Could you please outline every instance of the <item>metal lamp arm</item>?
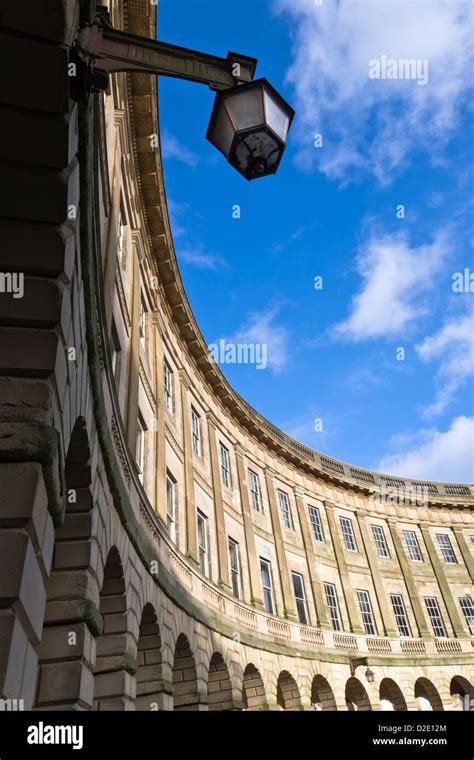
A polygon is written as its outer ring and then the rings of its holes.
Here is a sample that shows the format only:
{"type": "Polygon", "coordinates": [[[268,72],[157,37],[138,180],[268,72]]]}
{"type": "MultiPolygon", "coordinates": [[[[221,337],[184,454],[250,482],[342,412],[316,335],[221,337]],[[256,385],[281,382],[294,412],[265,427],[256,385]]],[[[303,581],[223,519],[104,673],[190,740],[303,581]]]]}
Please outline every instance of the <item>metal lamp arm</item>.
{"type": "Polygon", "coordinates": [[[212,89],[224,89],[242,82],[252,81],[257,62],[255,58],[229,52],[226,59],[155,40],[134,35],[115,29],[105,22],[102,15],[97,15],[92,23],[80,29],[76,39],[75,50],[77,55],[91,69],[106,73],[124,71],[146,73],[183,79],[208,85],[212,89]]]}

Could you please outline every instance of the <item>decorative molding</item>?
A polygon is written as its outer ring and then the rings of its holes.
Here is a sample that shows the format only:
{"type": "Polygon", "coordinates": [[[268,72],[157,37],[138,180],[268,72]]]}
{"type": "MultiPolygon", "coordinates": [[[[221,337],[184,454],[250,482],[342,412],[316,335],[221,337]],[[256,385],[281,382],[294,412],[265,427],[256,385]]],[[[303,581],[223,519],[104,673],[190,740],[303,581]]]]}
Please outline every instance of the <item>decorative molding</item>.
{"type": "Polygon", "coordinates": [[[184,461],[184,453],[182,448],[173,433],[170,427],[166,423],[165,428],[165,438],[168,442],[176,455],[183,464],[184,461]]]}
{"type": "Polygon", "coordinates": [[[121,433],[114,414],[112,412],[111,419],[111,434],[122,471],[127,482],[130,482],[131,474],[128,463],[128,459],[122,439],[121,433]]]}
{"type": "Polygon", "coordinates": [[[145,368],[141,359],[140,358],[139,367],[139,375],[142,382],[148,399],[153,410],[155,410],[156,406],[156,398],[149,382],[145,368]]]}

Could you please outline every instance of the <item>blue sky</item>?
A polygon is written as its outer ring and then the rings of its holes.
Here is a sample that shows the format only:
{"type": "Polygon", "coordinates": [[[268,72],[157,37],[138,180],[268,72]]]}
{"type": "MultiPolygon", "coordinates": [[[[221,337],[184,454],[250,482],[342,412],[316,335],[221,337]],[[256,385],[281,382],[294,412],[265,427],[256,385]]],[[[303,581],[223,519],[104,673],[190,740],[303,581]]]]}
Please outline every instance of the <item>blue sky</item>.
{"type": "Polygon", "coordinates": [[[278,175],[249,183],[236,173],[205,137],[214,94],[202,85],[164,78],[159,81],[160,113],[166,188],[178,262],[194,313],[208,344],[223,339],[235,343],[252,341],[267,344],[268,368],[258,370],[255,365],[222,365],[222,370],[236,390],[263,415],[290,435],[324,453],[356,465],[412,477],[452,481],[474,481],[474,403],[473,292],[453,292],[453,273],[474,270],[473,180],[474,176],[474,128],[472,107],[474,22],[471,3],[454,0],[324,0],[321,6],[309,0],[159,0],[159,37],[163,40],[223,56],[230,50],[258,57],[257,76],[265,76],[297,110],[278,175]],[[420,85],[416,79],[369,79],[369,60],[395,59],[427,61],[428,82],[420,85]],[[316,133],[323,134],[323,147],[314,147],[316,133]],[[234,204],[241,206],[240,219],[232,218],[234,204]],[[313,287],[316,276],[322,276],[322,290],[313,287]],[[322,430],[315,430],[315,419],[322,421],[322,430]],[[403,204],[404,219],[396,211],[403,204]]]}

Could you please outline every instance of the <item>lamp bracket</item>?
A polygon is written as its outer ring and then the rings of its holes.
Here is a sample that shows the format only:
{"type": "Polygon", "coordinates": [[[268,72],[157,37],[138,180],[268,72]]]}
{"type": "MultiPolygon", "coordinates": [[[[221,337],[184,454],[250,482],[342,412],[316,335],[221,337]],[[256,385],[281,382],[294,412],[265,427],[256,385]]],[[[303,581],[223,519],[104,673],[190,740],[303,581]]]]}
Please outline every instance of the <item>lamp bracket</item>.
{"type": "Polygon", "coordinates": [[[368,657],[362,657],[360,658],[354,658],[350,660],[350,668],[351,676],[354,676],[356,671],[357,667],[362,666],[364,666],[368,667],[369,666],[368,657]]]}
{"type": "Polygon", "coordinates": [[[83,74],[81,86],[82,96],[88,92],[105,89],[107,85],[108,74],[114,72],[137,72],[172,77],[205,84],[211,89],[217,90],[232,87],[242,82],[252,81],[257,63],[256,59],[229,51],[226,58],[222,58],[160,41],[138,36],[113,28],[106,9],[101,8],[91,23],[79,29],[71,54],[71,61],[79,62],[87,69],[83,74]]]}

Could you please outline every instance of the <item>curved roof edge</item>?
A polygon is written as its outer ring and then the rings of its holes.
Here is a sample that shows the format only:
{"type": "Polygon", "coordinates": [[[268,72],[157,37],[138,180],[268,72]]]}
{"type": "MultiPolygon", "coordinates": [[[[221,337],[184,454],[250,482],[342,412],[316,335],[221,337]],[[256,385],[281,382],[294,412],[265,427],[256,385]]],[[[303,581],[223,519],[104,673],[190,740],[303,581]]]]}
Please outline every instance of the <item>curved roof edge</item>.
{"type": "MultiPolygon", "coordinates": [[[[422,498],[426,502],[440,502],[448,504],[466,506],[474,503],[474,484],[419,480],[369,470],[340,461],[298,442],[280,430],[254,409],[236,392],[210,355],[207,344],[199,328],[184,287],[177,260],[169,217],[164,181],[158,111],[158,85],[153,87],[151,78],[146,75],[134,75],[133,80],[138,84],[131,98],[148,96],[153,130],[158,136],[159,148],[151,147],[149,123],[145,127],[146,139],[135,129],[137,167],[140,180],[146,223],[161,290],[173,321],[195,364],[205,382],[218,397],[231,416],[261,442],[301,468],[337,485],[359,491],[378,493],[385,491],[405,494],[405,500],[422,498]],[[145,83],[146,78],[150,83],[149,90],[145,83]]],[[[152,34],[156,27],[152,22],[152,34]]]]}

